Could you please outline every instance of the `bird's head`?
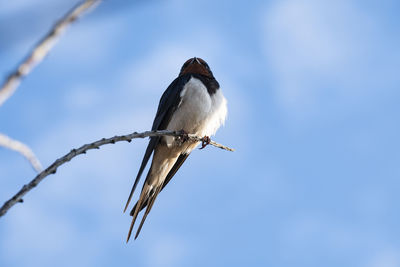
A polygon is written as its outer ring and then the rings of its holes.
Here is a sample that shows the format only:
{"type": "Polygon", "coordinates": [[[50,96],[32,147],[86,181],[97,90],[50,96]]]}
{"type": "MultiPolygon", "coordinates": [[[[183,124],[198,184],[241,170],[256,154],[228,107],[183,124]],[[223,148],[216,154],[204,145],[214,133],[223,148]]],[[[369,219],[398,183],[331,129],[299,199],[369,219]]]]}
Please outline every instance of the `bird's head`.
{"type": "Polygon", "coordinates": [[[208,65],[204,60],[200,58],[195,57],[187,60],[183,65],[180,72],[179,76],[186,74],[192,73],[195,74],[200,74],[208,77],[213,78],[213,75],[208,65]]]}

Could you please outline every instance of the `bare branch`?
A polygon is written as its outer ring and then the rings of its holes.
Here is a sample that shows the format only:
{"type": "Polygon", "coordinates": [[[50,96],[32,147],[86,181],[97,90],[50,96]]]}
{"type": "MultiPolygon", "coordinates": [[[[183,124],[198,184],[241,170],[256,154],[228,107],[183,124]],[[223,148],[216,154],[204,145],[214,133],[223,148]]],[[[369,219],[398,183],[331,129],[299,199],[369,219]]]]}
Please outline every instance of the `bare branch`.
{"type": "Polygon", "coordinates": [[[28,146],[21,142],[16,140],[14,140],[7,136],[1,133],[0,134],[0,146],[13,150],[20,153],[22,155],[27,159],[35,170],[38,173],[42,171],[42,167],[40,162],[33,152],[28,146]]]}
{"type": "Polygon", "coordinates": [[[76,6],[63,17],[51,30],[36,46],[31,52],[29,56],[21,63],[15,71],[10,74],[0,89],[0,106],[13,94],[19,85],[23,77],[30,73],[33,68],[39,63],[41,62],[51,49],[60,36],[72,22],[73,22],[87,10],[100,2],[100,0],[87,0],[80,3],[76,6]]]}
{"type": "MultiPolygon", "coordinates": [[[[31,182],[23,186],[21,190],[10,199],[4,203],[4,204],[0,209],[0,217],[4,215],[8,210],[18,202],[23,202],[22,197],[28,192],[35,187],[48,175],[56,173],[57,168],[70,160],[80,154],[85,154],[87,150],[95,149],[99,149],[101,145],[109,144],[113,144],[117,142],[124,141],[131,142],[132,139],[150,137],[171,136],[184,138],[182,132],[178,131],[148,131],[140,133],[135,132],[127,135],[116,136],[109,138],[104,138],[89,144],[86,144],[77,149],[73,149],[68,153],[62,157],[58,159],[52,164],[47,168],[36,176],[31,182]]],[[[188,141],[195,142],[199,142],[207,139],[204,136],[203,138],[192,134],[188,134],[188,141]]],[[[234,151],[234,149],[225,146],[217,143],[211,140],[209,144],[222,149],[230,151],[234,151]]]]}

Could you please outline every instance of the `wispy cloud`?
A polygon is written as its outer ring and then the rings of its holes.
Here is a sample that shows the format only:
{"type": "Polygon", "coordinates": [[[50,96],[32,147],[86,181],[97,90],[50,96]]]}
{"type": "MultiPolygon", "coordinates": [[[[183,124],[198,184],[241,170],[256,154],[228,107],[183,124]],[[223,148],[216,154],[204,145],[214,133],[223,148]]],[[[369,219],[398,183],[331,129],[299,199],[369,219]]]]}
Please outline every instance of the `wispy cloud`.
{"type": "Polygon", "coordinates": [[[369,267],[396,267],[400,266],[400,251],[392,248],[385,248],[387,249],[383,249],[377,253],[370,255],[370,259],[366,266],[369,267]]]}
{"type": "MultiPolygon", "coordinates": [[[[275,78],[275,86],[277,101],[286,112],[292,116],[307,116],[315,113],[318,109],[332,101],[340,102],[348,100],[352,102],[357,98],[361,98],[373,94],[379,81],[387,85],[386,79],[393,80],[393,76],[374,65],[373,61],[382,61],[377,58],[375,47],[381,38],[380,32],[385,30],[373,14],[369,14],[354,2],[345,1],[325,2],[303,0],[299,1],[286,0],[277,2],[269,5],[263,19],[265,39],[264,47],[267,60],[275,78]]],[[[388,60],[382,64],[393,67],[394,61],[388,60]]]]}

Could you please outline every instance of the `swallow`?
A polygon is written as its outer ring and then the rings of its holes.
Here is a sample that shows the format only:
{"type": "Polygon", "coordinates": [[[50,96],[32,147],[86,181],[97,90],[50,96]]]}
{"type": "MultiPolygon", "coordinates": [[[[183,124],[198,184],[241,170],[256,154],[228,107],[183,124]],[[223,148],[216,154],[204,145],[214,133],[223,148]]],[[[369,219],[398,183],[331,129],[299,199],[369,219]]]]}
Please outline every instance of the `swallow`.
{"type": "MultiPolygon", "coordinates": [[[[161,130],[180,131],[204,137],[209,141],[209,136],[214,135],[220,126],[224,124],[227,114],[227,101],[223,95],[218,83],[207,63],[201,58],[194,57],[186,61],[183,65],[177,78],[170,84],[161,97],[156,115],[152,126],[152,130],[161,130]]],[[[198,146],[200,142],[176,142],[175,137],[169,136],[162,137],[151,137],[134,183],[125,206],[124,213],[128,207],[141,176],[152,154],[153,154],[152,161],[144,183],[138,200],[132,209],[130,214],[133,218],[130,226],[126,242],[129,241],[135,222],[140,211],[146,209],[136,233],[135,238],[137,238],[148,215],[158,195],[170,181],[188,157],[191,152],[198,146]]]]}

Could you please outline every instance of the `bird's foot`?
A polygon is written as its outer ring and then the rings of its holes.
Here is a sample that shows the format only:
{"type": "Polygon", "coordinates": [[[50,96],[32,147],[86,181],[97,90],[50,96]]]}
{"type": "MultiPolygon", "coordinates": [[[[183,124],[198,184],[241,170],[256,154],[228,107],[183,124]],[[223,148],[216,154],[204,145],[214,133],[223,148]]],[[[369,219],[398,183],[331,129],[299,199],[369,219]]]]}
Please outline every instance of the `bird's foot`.
{"type": "Polygon", "coordinates": [[[182,143],[184,143],[189,140],[189,138],[188,133],[184,130],[183,129],[179,131],[179,136],[181,144],[182,143]]]}
{"type": "Polygon", "coordinates": [[[206,146],[210,144],[211,140],[209,136],[205,136],[201,139],[202,145],[200,149],[204,149],[206,146]]]}

